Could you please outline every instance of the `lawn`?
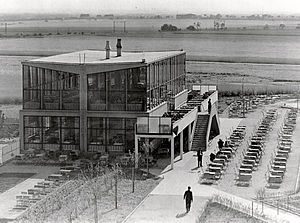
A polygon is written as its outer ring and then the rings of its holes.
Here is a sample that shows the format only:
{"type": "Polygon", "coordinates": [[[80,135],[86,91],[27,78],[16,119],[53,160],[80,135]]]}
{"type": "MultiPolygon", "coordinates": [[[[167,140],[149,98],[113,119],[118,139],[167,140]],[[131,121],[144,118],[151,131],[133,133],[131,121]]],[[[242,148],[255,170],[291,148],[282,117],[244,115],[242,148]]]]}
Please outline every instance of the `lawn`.
{"type": "Polygon", "coordinates": [[[33,173],[1,173],[0,176],[0,193],[2,193],[8,190],[13,187],[29,178],[35,174],[33,173]]]}

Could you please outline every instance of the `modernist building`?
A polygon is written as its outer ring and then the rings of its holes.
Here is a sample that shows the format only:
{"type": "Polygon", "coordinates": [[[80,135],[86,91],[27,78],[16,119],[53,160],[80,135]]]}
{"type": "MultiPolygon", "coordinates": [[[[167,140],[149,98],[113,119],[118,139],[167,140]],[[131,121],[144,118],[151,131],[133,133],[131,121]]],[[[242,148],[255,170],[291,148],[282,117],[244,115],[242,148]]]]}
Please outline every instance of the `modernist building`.
{"type": "MultiPolygon", "coordinates": [[[[23,109],[20,113],[20,138],[21,150],[33,149],[38,150],[52,150],[56,151],[73,150],[90,153],[98,152],[111,154],[132,151],[136,145],[136,139],[140,139],[143,134],[147,137],[153,133],[155,136],[173,134],[173,125],[170,117],[163,118],[168,111],[173,110],[187,100],[188,92],[185,88],[186,73],[185,68],[186,55],[184,51],[144,52],[121,52],[121,44],[120,39],[117,45],[117,52],[110,51],[110,47],[108,41],[105,51],[88,50],[35,59],[28,61],[22,62],[23,78],[23,109]],[[155,126],[159,131],[144,131],[155,126]],[[136,127],[138,116],[141,120],[136,127]],[[147,117],[162,118],[151,120],[147,117]]],[[[190,120],[186,126],[190,126],[190,120]]]]}

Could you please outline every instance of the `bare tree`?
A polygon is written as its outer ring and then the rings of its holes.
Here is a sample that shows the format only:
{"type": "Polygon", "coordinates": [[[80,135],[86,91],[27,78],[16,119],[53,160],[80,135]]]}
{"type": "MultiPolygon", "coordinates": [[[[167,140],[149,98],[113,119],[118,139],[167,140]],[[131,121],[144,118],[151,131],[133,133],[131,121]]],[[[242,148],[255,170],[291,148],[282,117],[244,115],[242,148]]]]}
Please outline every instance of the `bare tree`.
{"type": "Polygon", "coordinates": [[[148,138],[142,145],[143,150],[144,149],[146,155],[146,159],[147,173],[147,177],[149,174],[149,154],[150,152],[153,148],[152,144],[150,142],[148,138]]]}
{"type": "Polygon", "coordinates": [[[83,181],[84,185],[84,186],[87,190],[88,198],[90,198],[92,203],[94,207],[94,223],[98,223],[99,219],[98,212],[98,200],[100,200],[101,196],[102,193],[107,192],[110,188],[108,184],[108,179],[114,177],[114,170],[112,170],[107,167],[102,166],[99,164],[95,165],[91,164],[88,167],[82,170],[80,175],[79,176],[79,180],[83,181]]]}

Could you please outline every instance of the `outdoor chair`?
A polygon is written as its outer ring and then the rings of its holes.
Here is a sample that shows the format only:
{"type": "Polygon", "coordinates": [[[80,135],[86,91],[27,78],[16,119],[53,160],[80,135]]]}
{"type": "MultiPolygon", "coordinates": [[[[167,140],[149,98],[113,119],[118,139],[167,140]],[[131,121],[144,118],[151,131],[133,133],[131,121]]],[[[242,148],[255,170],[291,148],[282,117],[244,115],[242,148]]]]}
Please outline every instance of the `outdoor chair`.
{"type": "Polygon", "coordinates": [[[268,179],[268,183],[282,183],[282,177],[280,176],[270,174],[268,179]]]}
{"type": "Polygon", "coordinates": [[[277,170],[286,171],[286,166],[283,166],[272,164],[271,167],[273,170],[277,170]]]}
{"type": "Polygon", "coordinates": [[[252,173],[252,169],[250,168],[244,168],[240,167],[239,170],[239,174],[246,174],[244,173],[248,174],[251,174],[252,173]]]}
{"type": "Polygon", "coordinates": [[[281,184],[279,183],[268,183],[267,186],[267,188],[274,189],[279,189],[281,184]]]}
{"type": "Polygon", "coordinates": [[[270,172],[273,176],[281,176],[283,178],[285,171],[279,170],[277,170],[271,169],[270,172]]]}

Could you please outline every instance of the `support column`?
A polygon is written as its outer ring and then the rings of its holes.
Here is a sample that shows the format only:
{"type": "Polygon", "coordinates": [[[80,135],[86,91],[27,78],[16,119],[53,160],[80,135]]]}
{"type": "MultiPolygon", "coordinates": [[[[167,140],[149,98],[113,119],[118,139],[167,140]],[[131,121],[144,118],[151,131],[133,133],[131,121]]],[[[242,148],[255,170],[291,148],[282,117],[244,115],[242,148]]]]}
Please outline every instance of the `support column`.
{"type": "Polygon", "coordinates": [[[190,123],[188,126],[188,150],[190,151],[191,150],[192,142],[191,143],[192,137],[191,138],[192,133],[192,126],[190,123]]]}
{"type": "Polygon", "coordinates": [[[25,132],[24,125],[24,115],[22,114],[22,110],[19,115],[19,132],[20,152],[25,149],[24,146],[24,130],[25,132]]]}
{"type": "Polygon", "coordinates": [[[173,169],[174,165],[174,138],[175,137],[171,136],[171,169],[173,169]]]}
{"type": "Polygon", "coordinates": [[[184,132],[183,130],[180,134],[180,158],[182,161],[183,157],[183,132],[184,132]]]}
{"type": "Polygon", "coordinates": [[[135,135],[135,168],[138,168],[138,142],[139,138],[135,135]]]}
{"type": "Polygon", "coordinates": [[[80,76],[80,151],[85,152],[87,152],[87,109],[87,75],[83,73],[81,73],[80,76]]]}

